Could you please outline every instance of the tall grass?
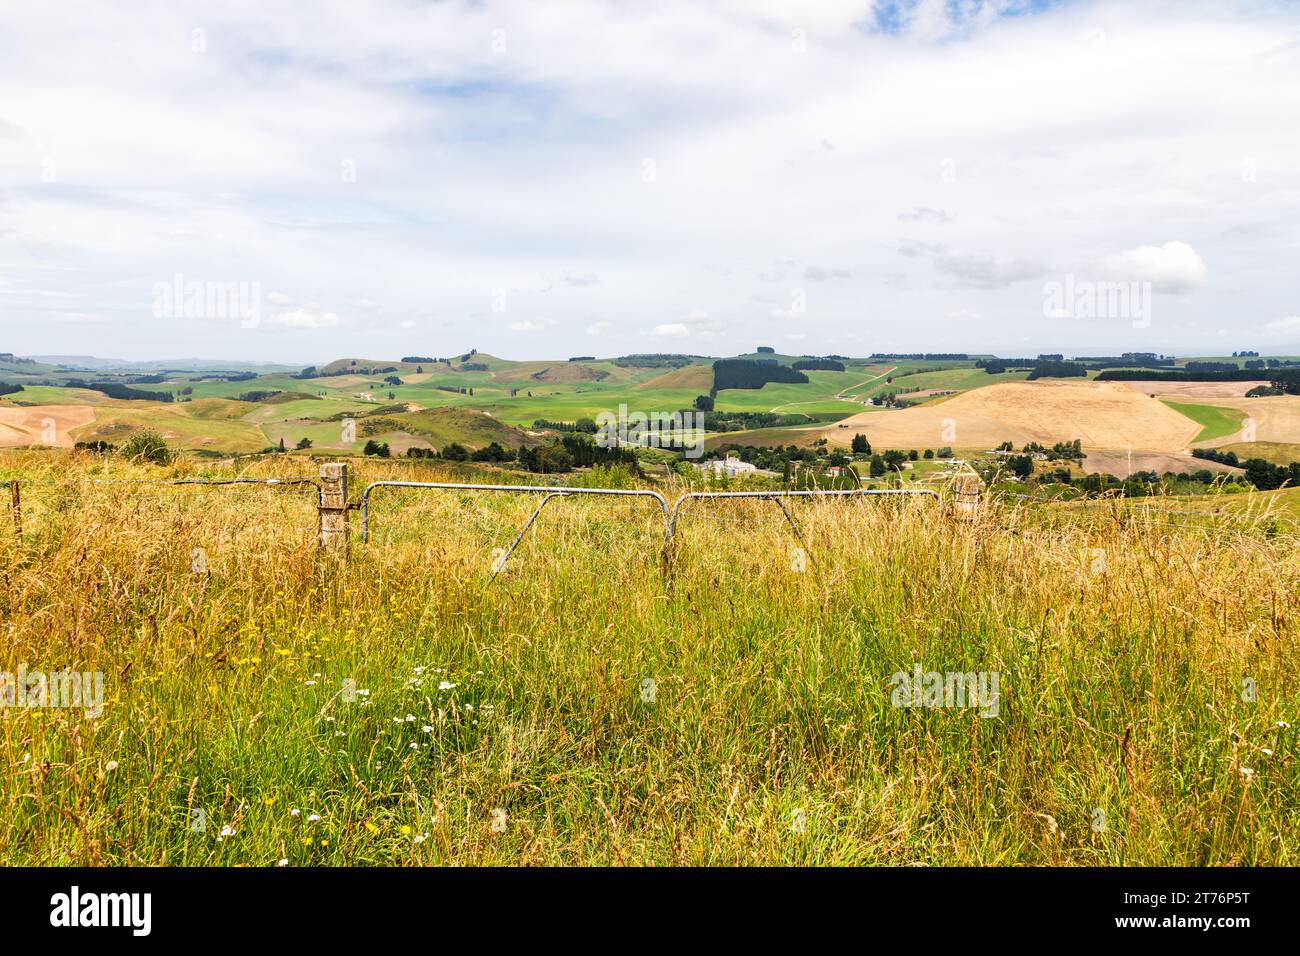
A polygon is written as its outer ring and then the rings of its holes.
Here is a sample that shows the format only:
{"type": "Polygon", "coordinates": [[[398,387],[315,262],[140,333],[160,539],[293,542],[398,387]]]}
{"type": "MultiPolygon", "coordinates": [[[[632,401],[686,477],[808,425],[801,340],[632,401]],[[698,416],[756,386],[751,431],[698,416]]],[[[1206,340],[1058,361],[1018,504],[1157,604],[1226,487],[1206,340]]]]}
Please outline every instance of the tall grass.
{"type": "MultiPolygon", "coordinates": [[[[104,671],[105,713],[7,708],[0,732],[0,858],[15,864],[1127,864],[1296,864],[1300,827],[1296,753],[1299,573],[1295,538],[1170,525],[1152,504],[1109,514],[992,506],[970,521],[930,502],[836,501],[795,505],[812,553],[804,563],[777,507],[752,500],[693,505],[681,520],[671,570],[661,565],[662,519],[649,501],[563,499],[549,505],[500,576],[491,563],[537,503],[533,496],[377,491],[373,539],[340,564],[317,553],[312,493],[253,485],[200,488],[143,483],[196,469],[104,466],[88,458],[48,453],[0,457],[0,473],[24,478],[25,535],[0,523],[2,669],[104,671]],[[891,674],[918,664],[935,671],[998,671],[1000,712],[891,707],[891,674]],[[1257,682],[1256,700],[1243,700],[1243,679],[1257,682]]],[[[260,475],[309,473],[305,463],[286,460],[253,466],[260,475]]],[[[352,482],[397,475],[398,465],[365,464],[352,482]]],[[[402,468],[401,476],[437,480],[435,468],[402,468]]]]}

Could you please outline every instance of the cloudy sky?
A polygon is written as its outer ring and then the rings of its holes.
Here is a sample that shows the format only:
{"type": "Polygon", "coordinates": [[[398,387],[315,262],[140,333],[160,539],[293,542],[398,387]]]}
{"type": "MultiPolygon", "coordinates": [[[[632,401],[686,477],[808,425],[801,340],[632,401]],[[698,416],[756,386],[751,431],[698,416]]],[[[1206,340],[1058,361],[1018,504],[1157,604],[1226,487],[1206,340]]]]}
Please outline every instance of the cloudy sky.
{"type": "Polygon", "coordinates": [[[472,348],[517,358],[656,351],[728,354],[767,344],[789,352],[948,351],[1219,354],[1241,349],[1300,354],[1300,5],[1283,3],[918,2],[726,0],[710,2],[523,2],[65,3],[11,6],[0,29],[0,351],[137,358],[206,357],[310,363],[345,355],[451,354],[472,348]],[[1046,289],[1066,283],[1149,282],[1149,320],[1069,314],[1045,306],[1046,289]],[[239,289],[223,308],[214,290],[239,289]]]}

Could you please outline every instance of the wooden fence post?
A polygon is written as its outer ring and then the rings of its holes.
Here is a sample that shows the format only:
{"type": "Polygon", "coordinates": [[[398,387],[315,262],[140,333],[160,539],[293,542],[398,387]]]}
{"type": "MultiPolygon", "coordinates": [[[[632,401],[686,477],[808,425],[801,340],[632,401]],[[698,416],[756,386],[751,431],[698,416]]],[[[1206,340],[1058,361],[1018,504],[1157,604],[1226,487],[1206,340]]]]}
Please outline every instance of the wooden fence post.
{"type": "Polygon", "coordinates": [[[955,503],[955,510],[958,517],[969,519],[974,518],[979,509],[981,503],[983,483],[980,477],[975,474],[962,474],[957,477],[954,487],[955,503]]]}
{"type": "Polygon", "coordinates": [[[323,463],[320,467],[321,488],[319,510],[320,545],[325,552],[339,559],[346,559],[348,550],[348,512],[347,463],[323,463]]]}
{"type": "Polygon", "coordinates": [[[22,532],[22,518],[19,480],[13,478],[10,482],[11,507],[16,537],[21,538],[22,532]]]}

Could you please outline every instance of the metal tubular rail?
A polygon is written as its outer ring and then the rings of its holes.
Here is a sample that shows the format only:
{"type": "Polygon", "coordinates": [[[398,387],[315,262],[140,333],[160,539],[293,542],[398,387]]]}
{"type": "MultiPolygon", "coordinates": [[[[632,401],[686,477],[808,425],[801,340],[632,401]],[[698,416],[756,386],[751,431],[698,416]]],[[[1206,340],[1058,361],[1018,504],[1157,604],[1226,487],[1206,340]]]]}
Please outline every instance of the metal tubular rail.
{"type": "Polygon", "coordinates": [[[296,477],[294,478],[234,478],[212,479],[177,479],[168,483],[172,485],[192,485],[219,486],[241,484],[253,484],[273,487],[284,486],[298,486],[309,485],[315,487],[319,498],[324,493],[319,479],[308,477],[296,477]]]}
{"type": "Polygon", "coordinates": [[[389,487],[541,494],[545,496],[500,560],[502,567],[542,509],[552,498],[578,495],[617,496],[651,498],[658,503],[665,522],[665,549],[671,541],[670,520],[670,509],[666,498],[659,492],[646,489],[615,489],[520,485],[496,485],[465,483],[390,481],[374,481],[366,487],[361,496],[362,526],[363,541],[369,542],[370,533],[369,520],[369,507],[370,495],[376,488],[389,487]]]}
{"type": "Polygon", "coordinates": [[[939,493],[931,489],[871,489],[855,488],[842,490],[761,491],[703,492],[689,492],[681,496],[675,501],[669,514],[668,540],[670,544],[675,536],[677,521],[683,504],[690,500],[704,500],[728,498],[772,499],[781,508],[803,546],[803,537],[782,499],[791,498],[820,497],[910,496],[928,496],[940,501],[939,493]]]}

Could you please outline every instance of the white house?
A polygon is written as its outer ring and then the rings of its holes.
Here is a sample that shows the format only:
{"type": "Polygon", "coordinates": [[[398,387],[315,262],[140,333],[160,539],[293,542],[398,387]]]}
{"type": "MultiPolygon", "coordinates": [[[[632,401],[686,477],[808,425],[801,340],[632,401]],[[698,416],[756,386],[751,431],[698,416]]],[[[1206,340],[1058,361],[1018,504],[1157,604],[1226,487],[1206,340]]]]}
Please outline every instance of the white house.
{"type": "Polygon", "coordinates": [[[740,460],[729,454],[725,459],[717,459],[699,463],[697,467],[705,471],[710,471],[716,475],[724,475],[731,477],[741,474],[757,472],[757,466],[740,460]]]}

